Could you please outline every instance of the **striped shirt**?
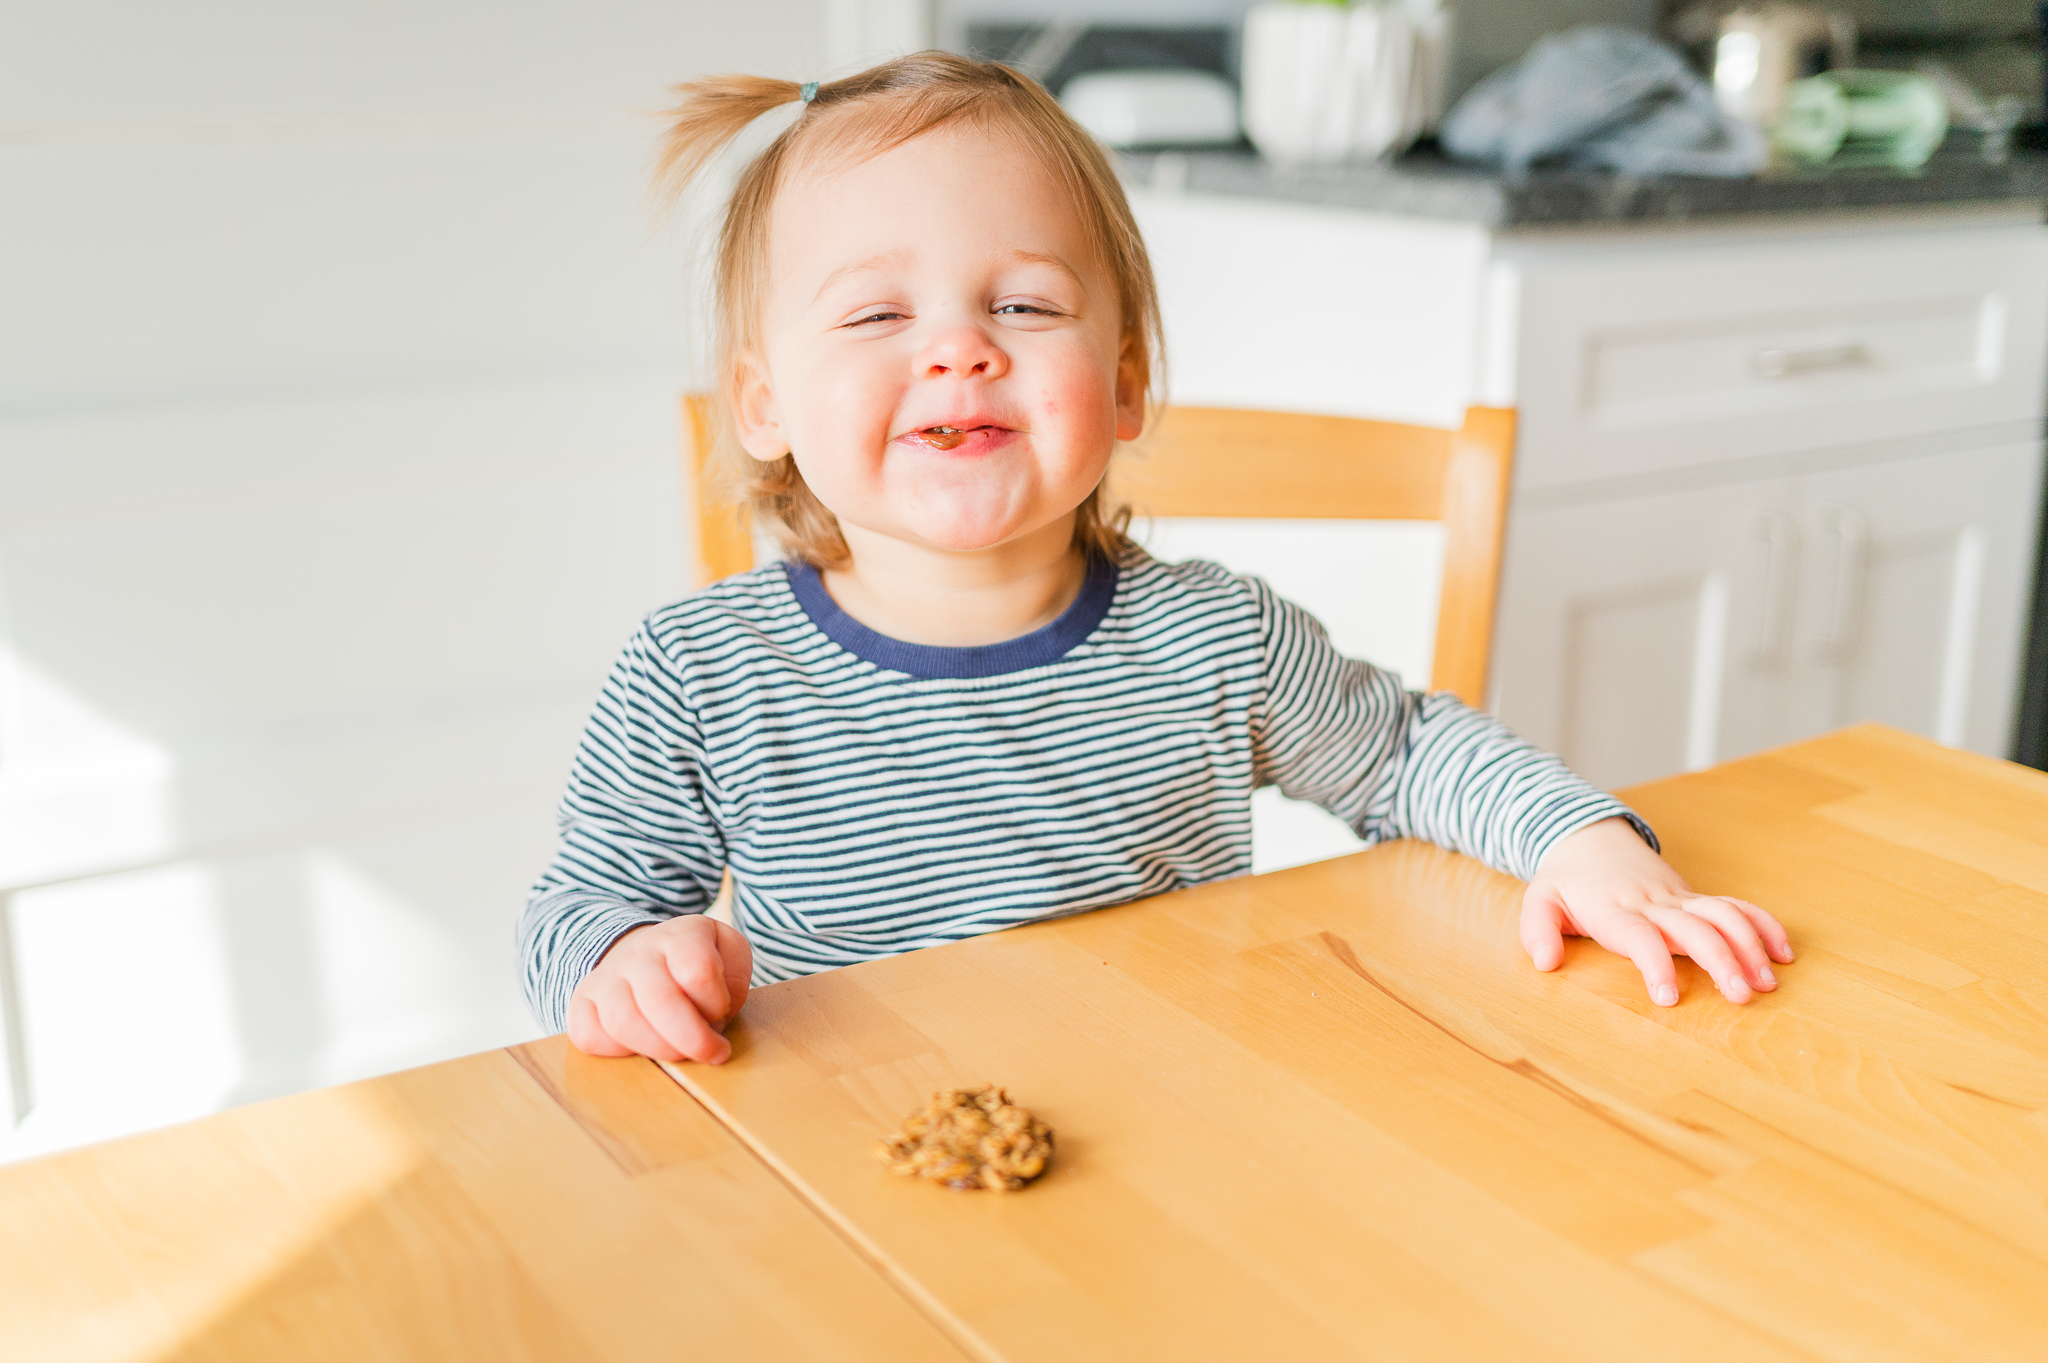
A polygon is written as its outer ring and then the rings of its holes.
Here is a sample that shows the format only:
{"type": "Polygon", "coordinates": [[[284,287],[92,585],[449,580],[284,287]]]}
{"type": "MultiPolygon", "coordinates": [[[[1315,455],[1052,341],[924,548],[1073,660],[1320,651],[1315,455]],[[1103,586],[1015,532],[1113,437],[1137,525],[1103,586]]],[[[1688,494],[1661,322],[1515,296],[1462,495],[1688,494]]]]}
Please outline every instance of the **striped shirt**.
{"type": "Polygon", "coordinates": [[[1404,836],[1424,838],[1526,879],[1553,842],[1590,822],[1630,812],[1491,719],[1448,696],[1406,692],[1394,674],[1338,654],[1315,619],[1261,582],[1206,563],[1165,564],[1132,547],[1116,562],[1093,565],[1076,600],[1049,626],[986,648],[916,646],[873,633],[839,609],[811,566],[776,564],[722,581],[647,618],[614,667],[588,723],[559,812],[560,850],[535,887],[518,929],[527,1000],[545,1026],[563,1028],[572,989],[625,930],[708,908],[729,866],[735,882],[734,919],[754,949],[759,984],[1243,874],[1251,868],[1250,795],[1264,784],[1329,809],[1369,843],[1404,836]]]}

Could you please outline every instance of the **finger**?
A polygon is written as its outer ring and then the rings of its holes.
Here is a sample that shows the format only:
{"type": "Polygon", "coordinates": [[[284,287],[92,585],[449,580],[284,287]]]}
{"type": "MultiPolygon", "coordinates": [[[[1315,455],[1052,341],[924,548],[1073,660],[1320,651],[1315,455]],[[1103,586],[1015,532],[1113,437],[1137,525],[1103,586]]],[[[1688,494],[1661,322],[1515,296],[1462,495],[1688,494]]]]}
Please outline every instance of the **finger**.
{"type": "Polygon", "coordinates": [[[1561,964],[1563,956],[1563,926],[1565,918],[1565,906],[1555,894],[1532,887],[1525,895],[1520,916],[1520,940],[1536,968],[1546,972],[1554,970],[1561,964]]]}
{"type": "Polygon", "coordinates": [[[1746,1003],[1751,996],[1750,986],[1730,945],[1713,923],[1684,910],[1654,906],[1645,912],[1669,940],[1674,949],[1689,957],[1710,975],[1723,995],[1732,1003],[1746,1003]]]}
{"type": "Polygon", "coordinates": [[[579,994],[570,1001],[567,1031],[572,1044],[585,1053],[590,1055],[615,1058],[635,1054],[632,1050],[612,1038],[603,1028],[595,1006],[589,999],[579,994]]]}
{"type": "Polygon", "coordinates": [[[1675,965],[1664,935],[1652,922],[1638,914],[1632,915],[1597,939],[1604,946],[1631,959],[1643,977],[1653,1002],[1660,1006],[1674,1006],[1679,999],[1675,965]]]}
{"type": "Polygon", "coordinates": [[[730,1054],[730,1044],[709,1026],[697,1007],[673,979],[665,959],[635,962],[625,973],[625,982],[630,988],[638,1013],[675,1053],[658,1057],[664,1059],[689,1059],[712,1064],[722,1063],[730,1054]]]}
{"type": "Polygon", "coordinates": [[[1776,982],[1764,944],[1753,922],[1731,901],[1719,896],[1702,896],[1685,901],[1680,908],[1712,923],[1731,949],[1748,984],[1754,989],[1768,991],[1776,988],[1776,982]]]}
{"type": "Polygon", "coordinates": [[[716,929],[714,940],[724,966],[724,974],[730,1002],[727,1018],[736,1015],[743,1007],[750,991],[753,957],[750,944],[745,936],[729,925],[712,919],[716,929]]]}
{"type": "Polygon", "coordinates": [[[641,1013],[630,985],[622,975],[610,975],[592,986],[589,997],[604,1031],[617,1043],[626,1047],[633,1053],[660,1060],[674,1061],[681,1058],[680,1053],[655,1030],[641,1013]]]}
{"type": "Polygon", "coordinates": [[[723,964],[717,949],[716,920],[699,919],[691,925],[698,930],[677,937],[665,944],[664,962],[669,978],[694,1007],[696,1014],[708,1023],[722,1022],[731,1012],[730,996],[723,964]]]}
{"type": "Polygon", "coordinates": [[[1753,903],[1736,898],[1723,896],[1749,919],[1758,932],[1773,959],[1781,963],[1789,963],[1795,959],[1788,932],[1772,914],[1753,903]]]}

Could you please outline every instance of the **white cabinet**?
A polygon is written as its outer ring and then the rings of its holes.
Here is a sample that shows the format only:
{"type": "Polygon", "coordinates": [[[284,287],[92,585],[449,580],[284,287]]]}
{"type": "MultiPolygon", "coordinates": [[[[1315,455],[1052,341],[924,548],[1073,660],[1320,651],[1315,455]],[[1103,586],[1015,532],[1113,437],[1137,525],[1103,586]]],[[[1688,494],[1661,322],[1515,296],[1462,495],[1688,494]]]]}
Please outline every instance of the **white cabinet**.
{"type": "Polygon", "coordinates": [[[1516,517],[1496,647],[1496,709],[1510,725],[1560,754],[1593,782],[1614,788],[1855,723],[1874,719],[1981,752],[2002,753],[2011,728],[2041,454],[2032,442],[1790,477],[1536,510],[1516,517]]]}
{"type": "Polygon", "coordinates": [[[1523,420],[1493,670],[1500,715],[1604,786],[1627,785],[1872,719],[2000,757],[2010,744],[2041,473],[2040,429],[2048,332],[2048,231],[2026,214],[1984,209],[1914,217],[1497,239],[1492,269],[1510,281],[1515,310],[1495,348],[1513,351],[1513,393],[1523,420]]]}
{"type": "Polygon", "coordinates": [[[1517,731],[1558,754],[1590,780],[1609,788],[1711,762],[1723,753],[1761,747],[1773,730],[1774,695],[1755,666],[1768,638],[1784,629],[1772,616],[1772,562],[1789,572],[1793,554],[1791,490],[1783,479],[1731,488],[1624,499],[1526,514],[1511,529],[1513,564],[1496,634],[1495,709],[1517,731]]]}
{"type": "Polygon", "coordinates": [[[1768,741],[1783,742],[1861,720],[1881,721],[1952,744],[2002,756],[2008,744],[2014,714],[2042,459],[2040,444],[2029,442],[1814,475],[1798,481],[1800,579],[1790,592],[1798,602],[1777,683],[1784,698],[1783,716],[1768,741]]]}
{"type": "Polygon", "coordinates": [[[2048,287],[2048,230],[1998,214],[1895,221],[1884,231],[1867,224],[1819,224],[1805,229],[1604,232],[1497,241],[1496,260],[1515,280],[1519,310],[1514,389],[1523,424],[1517,486],[1527,491],[1804,454],[2037,419],[2041,409],[2048,287]]]}
{"type": "Polygon", "coordinates": [[[1521,232],[1327,207],[1149,192],[1133,197],[1157,265],[1177,401],[1336,412],[1454,426],[1465,405],[1513,405],[1520,412],[1516,484],[1493,666],[1498,713],[1605,786],[1651,779],[1866,719],[2003,757],[2012,727],[2040,478],[2044,380],[2048,380],[2048,232],[2035,205],[1982,206],[1694,225],[1635,224],[1521,232]]]}

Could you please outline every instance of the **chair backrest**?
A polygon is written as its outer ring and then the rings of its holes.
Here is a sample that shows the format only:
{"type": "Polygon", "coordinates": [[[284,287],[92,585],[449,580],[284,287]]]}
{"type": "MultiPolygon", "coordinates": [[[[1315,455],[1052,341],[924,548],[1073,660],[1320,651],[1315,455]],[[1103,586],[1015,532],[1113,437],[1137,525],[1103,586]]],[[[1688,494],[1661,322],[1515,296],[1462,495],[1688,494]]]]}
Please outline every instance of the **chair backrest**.
{"type": "Polygon", "coordinates": [[[1484,703],[1512,465],[1515,413],[1509,409],[1470,407],[1458,431],[1345,417],[1235,409],[1169,407],[1152,433],[1112,468],[1113,490],[1143,514],[1165,517],[1439,521],[1445,529],[1445,551],[1430,688],[1453,693],[1477,708],[1484,703]]]}
{"type": "MultiPolygon", "coordinates": [[[[1166,517],[1276,518],[1439,521],[1445,528],[1445,552],[1431,684],[1479,707],[1484,700],[1511,472],[1515,414],[1509,409],[1470,408],[1458,431],[1354,418],[1235,409],[1169,407],[1149,435],[1115,465],[1112,490],[1145,514],[1166,517]]],[[[709,399],[692,394],[684,399],[688,484],[698,531],[700,584],[751,568],[754,556],[751,538],[740,512],[704,496],[704,463],[710,447],[709,399]]]]}
{"type": "Polygon", "coordinates": [[[713,442],[712,399],[705,394],[686,394],[682,400],[682,425],[685,441],[685,492],[697,532],[696,583],[700,587],[727,576],[750,570],[754,565],[753,541],[742,509],[707,496],[707,463],[713,442]]]}

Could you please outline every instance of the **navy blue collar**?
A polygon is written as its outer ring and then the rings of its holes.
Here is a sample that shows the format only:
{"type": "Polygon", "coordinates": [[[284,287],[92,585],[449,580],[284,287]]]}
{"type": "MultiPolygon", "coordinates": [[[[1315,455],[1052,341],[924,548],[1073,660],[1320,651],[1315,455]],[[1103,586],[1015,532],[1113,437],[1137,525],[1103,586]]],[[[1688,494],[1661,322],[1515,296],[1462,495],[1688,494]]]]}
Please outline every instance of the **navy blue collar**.
{"type": "Polygon", "coordinates": [[[841,648],[884,669],[923,679],[961,679],[999,676],[1056,662],[1088,637],[1106,616],[1115,594],[1120,570],[1114,562],[1091,558],[1083,586],[1074,601],[1050,624],[1018,638],[984,646],[950,647],[908,643],[875,632],[845,613],[829,594],[815,565],[792,561],[783,565],[792,593],[815,626],[841,648]]]}

